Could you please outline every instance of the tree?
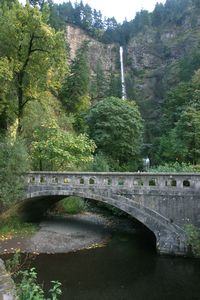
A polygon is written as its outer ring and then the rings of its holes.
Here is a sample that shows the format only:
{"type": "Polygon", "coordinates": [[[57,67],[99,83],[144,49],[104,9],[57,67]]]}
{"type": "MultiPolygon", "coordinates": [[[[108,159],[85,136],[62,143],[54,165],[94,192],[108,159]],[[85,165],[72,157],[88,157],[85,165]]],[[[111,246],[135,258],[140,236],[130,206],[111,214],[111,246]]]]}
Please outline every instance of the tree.
{"type": "Polygon", "coordinates": [[[32,7],[28,4],[24,7],[16,1],[10,9],[0,5],[0,25],[1,29],[0,34],[0,55],[9,61],[8,70],[12,70],[13,79],[10,83],[9,92],[12,91],[12,95],[7,106],[14,110],[18,119],[18,132],[22,132],[22,122],[24,110],[27,103],[39,97],[40,93],[45,90],[50,89],[55,92],[57,91],[61,79],[66,70],[65,59],[65,50],[63,33],[59,32],[56,32],[46,24],[46,16],[37,9],[32,7]]]}
{"type": "Polygon", "coordinates": [[[95,149],[95,144],[84,134],[77,135],[73,133],[68,132],[57,127],[53,123],[52,127],[44,125],[39,128],[35,130],[33,140],[30,147],[31,151],[31,155],[33,159],[33,163],[34,169],[45,170],[63,171],[69,170],[73,170],[82,167],[93,160],[92,154],[95,149]]]}
{"type": "Polygon", "coordinates": [[[87,4],[86,4],[83,9],[82,20],[82,25],[85,30],[90,31],[93,29],[93,18],[92,11],[91,7],[87,4]]]}
{"type": "Polygon", "coordinates": [[[41,7],[41,9],[42,9],[46,1],[44,0],[29,0],[30,4],[34,6],[38,6],[37,5],[41,7]]]}
{"type": "Polygon", "coordinates": [[[192,2],[195,7],[195,8],[199,9],[200,8],[200,4],[199,0],[192,0],[192,2]]]}
{"type": "Polygon", "coordinates": [[[123,101],[118,98],[110,97],[100,101],[90,109],[87,117],[87,121],[89,133],[90,136],[95,142],[99,151],[110,157],[114,160],[119,163],[120,167],[121,165],[130,163],[133,160],[137,159],[139,155],[142,143],[143,123],[137,106],[134,101],[129,102],[127,101],[123,101]]]}
{"type": "Polygon", "coordinates": [[[153,12],[152,13],[152,25],[154,26],[158,26],[162,25],[164,16],[164,5],[161,3],[157,3],[153,12]]]}
{"type": "Polygon", "coordinates": [[[4,210],[8,208],[12,205],[23,195],[25,184],[24,178],[22,176],[29,168],[28,156],[26,149],[22,140],[17,140],[13,141],[10,137],[6,136],[0,136],[0,211],[4,210]]]}
{"type": "Polygon", "coordinates": [[[99,63],[97,63],[95,70],[95,75],[92,80],[90,90],[90,94],[92,94],[92,99],[95,100],[99,100],[106,97],[108,94],[109,85],[108,80],[105,75],[101,64],[99,63]]]}
{"type": "Polygon", "coordinates": [[[119,73],[118,75],[114,74],[114,73],[111,69],[110,75],[109,82],[110,80],[109,84],[109,88],[108,95],[110,96],[119,97],[120,99],[122,91],[121,90],[121,79],[119,73]]]}
{"type": "Polygon", "coordinates": [[[200,110],[198,110],[196,106],[191,105],[187,107],[181,113],[178,121],[176,122],[175,127],[161,137],[156,152],[158,162],[173,162],[177,161],[181,163],[184,162],[194,164],[194,165],[200,162],[200,110]]]}
{"type": "Polygon", "coordinates": [[[97,11],[95,8],[93,11],[93,20],[94,24],[93,24],[95,28],[100,30],[104,29],[104,25],[102,19],[102,15],[101,11],[97,11]]]}
{"type": "Polygon", "coordinates": [[[186,54],[181,60],[180,58],[179,67],[179,76],[181,81],[187,81],[191,80],[192,76],[193,76],[195,71],[199,68],[200,68],[200,48],[198,44],[198,47],[192,49],[192,51],[188,54],[186,54]]]}
{"type": "Polygon", "coordinates": [[[174,127],[176,123],[179,119],[181,114],[188,105],[192,102],[193,96],[193,88],[191,82],[182,82],[175,87],[176,88],[171,89],[167,95],[163,105],[163,113],[162,124],[162,128],[164,132],[168,132],[174,127]]]}
{"type": "Polygon", "coordinates": [[[0,58],[0,130],[4,130],[4,132],[7,128],[7,121],[9,117],[7,114],[7,107],[10,91],[10,84],[13,79],[13,73],[10,64],[9,60],[6,58],[0,58]]]}
{"type": "Polygon", "coordinates": [[[81,26],[81,21],[82,17],[83,9],[84,6],[82,0],[80,3],[76,2],[75,1],[74,10],[74,21],[76,25],[81,26]]]}
{"type": "Polygon", "coordinates": [[[83,111],[88,107],[89,103],[89,69],[87,57],[88,42],[83,42],[83,43],[77,52],[74,61],[72,62],[70,74],[66,79],[63,86],[60,96],[62,101],[68,112],[77,113],[83,111]]]}
{"type": "Polygon", "coordinates": [[[195,165],[196,164],[200,162],[200,111],[193,107],[188,107],[187,110],[182,113],[179,120],[176,125],[175,129],[174,130],[175,134],[174,145],[174,150],[176,154],[177,152],[177,156],[181,162],[189,162],[195,165]]]}

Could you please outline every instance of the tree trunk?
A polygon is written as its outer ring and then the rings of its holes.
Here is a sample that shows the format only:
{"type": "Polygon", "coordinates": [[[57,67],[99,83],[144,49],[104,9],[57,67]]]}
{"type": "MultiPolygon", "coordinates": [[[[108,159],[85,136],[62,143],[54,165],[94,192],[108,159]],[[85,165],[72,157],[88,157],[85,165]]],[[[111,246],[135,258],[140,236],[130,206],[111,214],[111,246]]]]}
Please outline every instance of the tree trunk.
{"type": "Polygon", "coordinates": [[[23,80],[23,76],[24,76],[23,72],[20,72],[18,75],[18,89],[17,93],[18,103],[18,122],[17,133],[20,135],[22,132],[22,127],[23,111],[23,105],[24,107],[23,100],[23,86],[22,88],[23,80]]]}

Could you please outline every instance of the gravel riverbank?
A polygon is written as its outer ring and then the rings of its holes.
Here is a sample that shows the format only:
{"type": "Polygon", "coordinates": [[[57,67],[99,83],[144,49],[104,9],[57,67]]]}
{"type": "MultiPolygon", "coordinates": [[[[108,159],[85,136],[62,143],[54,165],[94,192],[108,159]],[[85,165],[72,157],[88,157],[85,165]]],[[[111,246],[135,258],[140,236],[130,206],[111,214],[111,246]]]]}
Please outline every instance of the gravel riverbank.
{"type": "Polygon", "coordinates": [[[0,241],[0,253],[2,254],[15,252],[16,249],[20,249],[22,253],[65,253],[82,249],[95,247],[103,244],[110,238],[110,230],[112,226],[112,222],[104,216],[92,213],[87,213],[83,214],[70,216],[57,216],[49,217],[41,222],[39,231],[29,237],[17,237],[10,240],[0,241]]]}

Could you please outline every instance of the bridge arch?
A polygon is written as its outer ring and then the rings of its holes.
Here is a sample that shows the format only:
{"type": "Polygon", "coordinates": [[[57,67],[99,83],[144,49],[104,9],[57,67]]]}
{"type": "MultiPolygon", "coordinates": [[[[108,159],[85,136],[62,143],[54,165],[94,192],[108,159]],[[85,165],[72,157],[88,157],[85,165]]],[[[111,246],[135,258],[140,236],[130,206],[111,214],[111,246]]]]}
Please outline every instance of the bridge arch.
{"type": "Polygon", "coordinates": [[[181,249],[185,251],[185,233],[181,228],[174,224],[168,219],[157,212],[139,204],[135,201],[124,196],[114,194],[106,195],[100,193],[96,188],[96,192],[89,190],[85,190],[85,191],[72,188],[68,190],[64,189],[56,189],[54,188],[46,190],[38,190],[33,192],[27,193],[24,199],[26,203],[26,200],[35,203],[36,207],[42,199],[43,212],[49,208],[53,204],[61,200],[66,197],[71,196],[77,196],[88,199],[103,202],[111,205],[125,212],[144,225],[153,233],[156,239],[156,247],[158,252],[164,254],[182,254],[181,249]]]}

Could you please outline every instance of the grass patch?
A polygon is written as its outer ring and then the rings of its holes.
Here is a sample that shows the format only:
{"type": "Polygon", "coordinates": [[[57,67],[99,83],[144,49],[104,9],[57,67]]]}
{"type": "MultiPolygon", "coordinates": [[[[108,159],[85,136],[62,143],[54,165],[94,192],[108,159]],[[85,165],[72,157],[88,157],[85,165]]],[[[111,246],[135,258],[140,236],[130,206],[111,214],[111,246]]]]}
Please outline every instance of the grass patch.
{"type": "Polygon", "coordinates": [[[1,241],[4,240],[12,239],[13,237],[20,236],[30,235],[34,233],[38,230],[38,226],[36,224],[30,223],[25,223],[21,221],[17,218],[13,218],[13,219],[8,222],[8,223],[1,226],[0,229],[0,239],[1,241]]]}

